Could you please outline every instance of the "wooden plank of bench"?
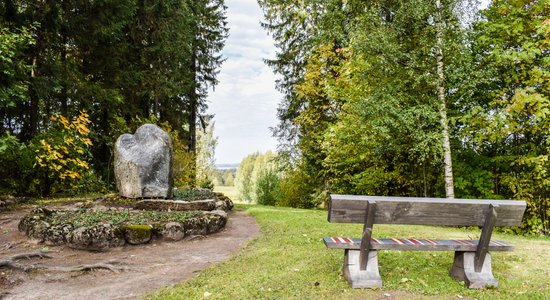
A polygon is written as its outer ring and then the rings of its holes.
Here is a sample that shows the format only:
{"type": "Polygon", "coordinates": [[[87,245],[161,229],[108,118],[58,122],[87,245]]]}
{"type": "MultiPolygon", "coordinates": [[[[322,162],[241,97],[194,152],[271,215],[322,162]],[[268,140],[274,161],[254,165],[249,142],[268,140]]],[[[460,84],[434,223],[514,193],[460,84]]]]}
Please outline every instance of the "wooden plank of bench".
{"type": "MultiPolygon", "coordinates": [[[[404,250],[427,251],[457,251],[476,252],[479,240],[442,240],[420,239],[405,239],[383,238],[371,239],[370,249],[375,250],[404,250]]],[[[322,239],[328,248],[339,249],[347,249],[360,250],[361,239],[357,238],[337,237],[326,237],[322,239]]],[[[489,242],[488,251],[513,251],[514,246],[506,242],[498,240],[493,240],[489,242]]]]}
{"type": "Polygon", "coordinates": [[[483,226],[485,222],[485,213],[490,205],[499,206],[495,209],[498,216],[494,226],[519,226],[526,207],[526,201],[506,200],[447,199],[399,197],[366,196],[344,195],[331,195],[328,218],[329,222],[348,223],[364,223],[366,206],[368,201],[376,202],[375,224],[399,224],[422,225],[467,226],[483,226]]]}
{"type": "Polygon", "coordinates": [[[485,258],[488,251],[488,247],[491,239],[494,226],[498,216],[496,212],[498,205],[491,204],[486,214],[485,223],[483,227],[474,259],[474,266],[475,272],[480,272],[484,264],[485,258]]]}
{"type": "Polygon", "coordinates": [[[365,271],[367,268],[370,247],[370,242],[372,238],[372,230],[374,222],[374,217],[376,209],[376,203],[373,201],[368,201],[366,210],[364,223],[363,234],[361,241],[360,248],[361,251],[359,257],[359,271],[365,271]]]}

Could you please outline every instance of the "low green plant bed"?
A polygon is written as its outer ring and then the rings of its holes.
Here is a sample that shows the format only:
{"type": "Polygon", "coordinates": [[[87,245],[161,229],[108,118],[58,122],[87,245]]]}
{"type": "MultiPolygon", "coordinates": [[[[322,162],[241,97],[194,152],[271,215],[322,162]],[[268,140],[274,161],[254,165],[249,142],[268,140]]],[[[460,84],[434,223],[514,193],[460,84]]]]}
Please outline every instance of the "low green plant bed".
{"type": "MultiPolygon", "coordinates": [[[[453,262],[453,252],[379,251],[380,272],[385,286],[379,290],[352,289],[341,274],[344,251],[327,249],[321,240],[324,236],[360,236],[362,227],[357,225],[327,223],[327,211],[280,208],[252,205],[238,205],[258,220],[263,235],[251,242],[232,259],[207,269],[191,280],[148,296],[148,299],[358,299],[380,299],[389,297],[400,299],[546,299],[550,293],[550,239],[546,237],[540,238],[516,236],[504,233],[495,233],[494,238],[511,242],[517,249],[513,252],[493,253],[493,273],[499,281],[499,289],[470,290],[462,283],[454,280],[448,274],[453,262]]],[[[478,238],[480,229],[472,229],[420,226],[378,225],[375,230],[378,237],[455,238],[478,238]]]]}
{"type": "Polygon", "coordinates": [[[212,199],[216,199],[217,195],[213,192],[211,190],[203,189],[176,189],[173,194],[173,195],[174,200],[183,200],[190,201],[197,200],[212,199]]]}
{"type": "Polygon", "coordinates": [[[44,220],[52,225],[56,225],[66,223],[70,223],[77,227],[85,227],[103,223],[108,223],[114,225],[151,224],[149,225],[171,222],[184,222],[188,219],[202,215],[202,212],[197,211],[181,212],[144,211],[116,210],[98,211],[94,211],[82,209],[75,211],[54,211],[44,220]]]}
{"type": "MultiPolygon", "coordinates": [[[[193,189],[176,189],[174,192],[172,200],[193,201],[211,199],[217,201],[224,201],[228,198],[220,193],[216,193],[209,190],[193,189]]],[[[111,194],[98,199],[99,200],[95,202],[99,202],[106,206],[130,208],[134,207],[137,202],[144,199],[135,199],[125,198],[115,194],[111,194]]]]}

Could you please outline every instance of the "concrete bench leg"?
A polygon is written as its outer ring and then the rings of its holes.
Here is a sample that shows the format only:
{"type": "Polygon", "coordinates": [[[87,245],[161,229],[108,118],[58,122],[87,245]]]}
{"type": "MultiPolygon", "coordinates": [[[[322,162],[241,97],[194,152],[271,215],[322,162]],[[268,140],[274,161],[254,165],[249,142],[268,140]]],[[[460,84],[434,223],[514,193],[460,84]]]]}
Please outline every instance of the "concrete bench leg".
{"type": "Polygon", "coordinates": [[[382,280],[379,274],[377,255],[377,251],[370,250],[369,253],[367,267],[364,271],[360,270],[359,258],[360,250],[352,250],[346,249],[345,252],[343,274],[353,288],[382,288],[382,280]]]}
{"type": "Polygon", "coordinates": [[[491,255],[487,252],[481,272],[475,272],[474,263],[475,252],[465,252],[457,251],[455,252],[453,268],[450,271],[450,275],[454,278],[460,281],[464,281],[469,288],[476,289],[491,287],[498,288],[498,282],[494,277],[492,273],[492,262],[491,255]]]}

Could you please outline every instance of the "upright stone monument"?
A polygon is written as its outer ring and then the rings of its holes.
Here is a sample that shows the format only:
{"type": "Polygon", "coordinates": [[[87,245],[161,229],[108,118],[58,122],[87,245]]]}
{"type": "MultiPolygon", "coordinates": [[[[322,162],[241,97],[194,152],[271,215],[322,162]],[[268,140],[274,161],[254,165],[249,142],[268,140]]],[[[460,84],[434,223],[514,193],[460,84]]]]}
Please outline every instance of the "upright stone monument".
{"type": "Polygon", "coordinates": [[[173,183],[172,169],[173,159],[173,148],[170,136],[163,130],[157,126],[152,124],[145,124],[136,130],[134,135],[128,134],[124,134],[119,137],[116,142],[114,152],[114,169],[117,187],[121,196],[129,198],[164,198],[168,199],[172,197],[173,183]]]}

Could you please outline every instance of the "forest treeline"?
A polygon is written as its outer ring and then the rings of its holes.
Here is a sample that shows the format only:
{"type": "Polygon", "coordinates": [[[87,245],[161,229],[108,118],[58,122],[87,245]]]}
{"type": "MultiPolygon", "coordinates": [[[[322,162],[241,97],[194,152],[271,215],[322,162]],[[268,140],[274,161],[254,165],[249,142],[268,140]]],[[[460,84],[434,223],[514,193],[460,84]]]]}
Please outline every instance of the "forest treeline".
{"type": "Polygon", "coordinates": [[[205,116],[207,92],[218,83],[216,78],[223,59],[221,54],[228,32],[224,0],[149,0],[145,1],[125,0],[81,1],[72,0],[54,1],[29,1],[7,0],[0,3],[0,166],[1,191],[15,194],[46,195],[70,188],[79,191],[99,191],[112,184],[112,154],[114,142],[120,134],[133,131],[144,122],[157,123],[170,132],[176,146],[176,182],[182,185],[195,185],[196,181],[197,128],[206,128],[211,117],[205,116]]]}
{"type": "Polygon", "coordinates": [[[550,142],[550,1],[495,0],[480,12],[476,1],[446,0],[372,0],[330,0],[322,1],[258,0],[265,16],[264,27],[275,40],[279,52],[268,63],[279,76],[277,87],[285,95],[278,109],[279,125],[273,130],[280,142],[279,161],[285,171],[278,174],[286,185],[285,190],[295,190],[300,199],[289,204],[296,206],[311,206],[325,201],[328,193],[433,197],[453,196],[457,198],[525,199],[528,205],[521,231],[534,234],[550,234],[550,163],[548,159],[550,142]]]}

